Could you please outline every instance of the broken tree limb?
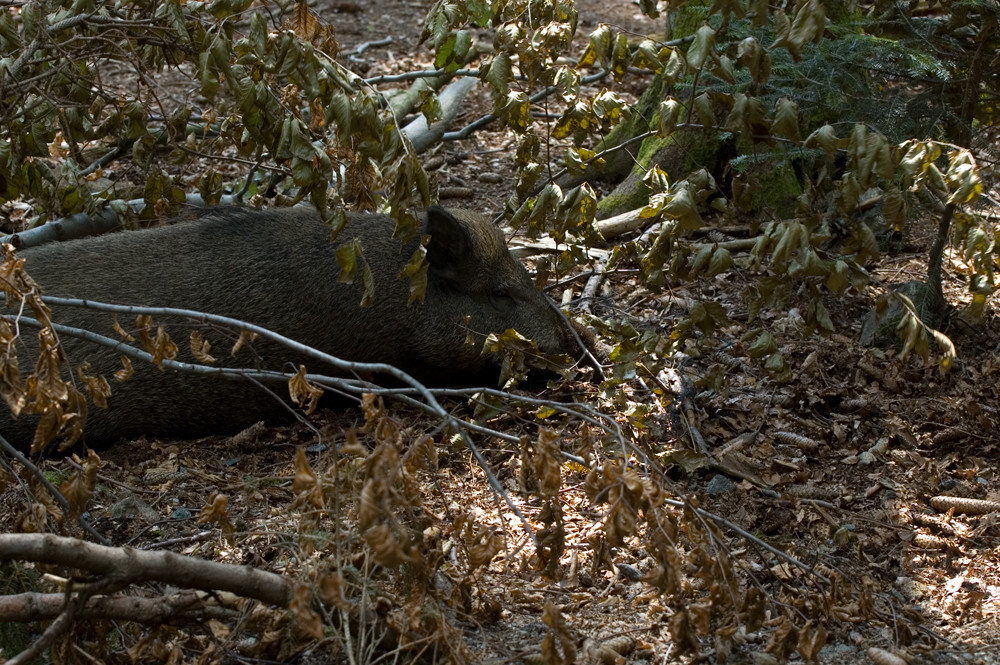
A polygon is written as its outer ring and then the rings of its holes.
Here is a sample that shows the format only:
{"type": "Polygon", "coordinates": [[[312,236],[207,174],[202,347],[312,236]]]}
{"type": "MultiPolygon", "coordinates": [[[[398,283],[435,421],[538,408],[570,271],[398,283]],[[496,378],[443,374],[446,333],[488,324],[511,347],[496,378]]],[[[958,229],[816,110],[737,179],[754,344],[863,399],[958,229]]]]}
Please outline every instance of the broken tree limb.
{"type": "Polygon", "coordinates": [[[191,589],[226,591],[274,605],[285,607],[292,600],[293,583],[279,575],[247,566],[219,563],[183,556],[169,551],[149,551],[99,545],[77,539],[47,534],[0,534],[0,560],[16,560],[59,565],[96,574],[111,576],[119,582],[156,581],[191,589]]]}
{"type": "Polygon", "coordinates": [[[425,151],[440,140],[457,115],[465,96],[475,87],[477,80],[473,77],[463,77],[450,84],[440,93],[439,98],[442,109],[442,119],[429,126],[426,119],[422,114],[403,128],[402,132],[411,142],[416,153],[420,153],[425,151]]]}
{"type": "Polygon", "coordinates": [[[638,230],[656,221],[658,217],[641,217],[641,208],[622,213],[618,215],[602,220],[596,221],[595,226],[605,239],[610,239],[615,238],[629,232],[638,230]]]}
{"type": "MultiPolygon", "coordinates": [[[[166,623],[188,621],[203,621],[209,619],[223,620],[232,618],[241,612],[237,609],[218,606],[215,596],[188,590],[167,596],[159,597],[110,596],[106,595],[90,597],[74,614],[74,619],[87,619],[98,618],[122,621],[131,621],[154,625],[166,623]]],[[[23,593],[9,596],[0,596],[0,622],[24,622],[53,620],[65,610],[66,595],[62,593],[23,593]]]]}
{"type": "MultiPolygon", "coordinates": [[[[111,206],[107,206],[95,215],[88,213],[80,213],[61,218],[21,232],[0,236],[0,244],[11,243],[19,250],[38,246],[51,242],[72,240],[110,232],[121,228],[123,223],[121,215],[111,206]]],[[[123,203],[138,215],[144,210],[146,203],[144,199],[134,199],[123,203]]],[[[187,194],[186,205],[197,207],[205,207],[204,199],[198,194],[187,194]]],[[[220,199],[219,206],[231,205],[235,199],[229,195],[225,195],[220,199]]]]}

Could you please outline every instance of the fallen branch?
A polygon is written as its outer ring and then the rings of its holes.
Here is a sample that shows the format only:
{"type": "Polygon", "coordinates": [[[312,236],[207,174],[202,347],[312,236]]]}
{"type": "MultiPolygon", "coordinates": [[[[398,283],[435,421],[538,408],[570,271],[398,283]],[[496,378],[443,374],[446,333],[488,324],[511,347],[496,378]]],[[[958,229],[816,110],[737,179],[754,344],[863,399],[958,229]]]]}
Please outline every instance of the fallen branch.
{"type": "Polygon", "coordinates": [[[441,92],[439,99],[442,109],[442,118],[430,126],[422,114],[402,129],[401,133],[411,140],[415,153],[422,153],[440,140],[459,112],[463,99],[475,86],[477,79],[473,77],[463,77],[452,83],[441,92]]]}
{"type": "MultiPolygon", "coordinates": [[[[58,241],[66,241],[110,232],[122,227],[122,217],[112,206],[107,206],[95,215],[91,213],[80,213],[48,222],[39,226],[17,233],[0,236],[0,244],[11,243],[18,249],[24,249],[58,241]]],[[[144,210],[146,202],[143,198],[123,202],[124,206],[138,214],[144,210]]],[[[186,199],[187,205],[201,207],[205,205],[201,196],[197,194],[187,194],[186,199]]],[[[218,205],[230,205],[233,200],[233,196],[223,196],[218,205]]]]}
{"type": "Polygon", "coordinates": [[[282,576],[247,566],[220,563],[193,558],[166,551],[149,551],[98,545],[77,539],[47,534],[0,534],[0,560],[14,560],[57,565],[109,577],[119,584],[154,581],[191,589],[228,591],[244,597],[283,607],[292,600],[293,583],[282,576]]]}
{"type": "MultiPolygon", "coordinates": [[[[219,594],[208,594],[187,590],[168,596],[158,597],[110,596],[94,596],[75,611],[74,619],[104,619],[120,621],[132,621],[145,624],[155,625],[206,620],[210,619],[223,620],[231,619],[239,615],[240,611],[234,608],[222,607],[215,604],[219,594]]],[[[0,597],[0,622],[24,622],[53,620],[66,609],[66,598],[64,593],[24,593],[0,597]]]]}

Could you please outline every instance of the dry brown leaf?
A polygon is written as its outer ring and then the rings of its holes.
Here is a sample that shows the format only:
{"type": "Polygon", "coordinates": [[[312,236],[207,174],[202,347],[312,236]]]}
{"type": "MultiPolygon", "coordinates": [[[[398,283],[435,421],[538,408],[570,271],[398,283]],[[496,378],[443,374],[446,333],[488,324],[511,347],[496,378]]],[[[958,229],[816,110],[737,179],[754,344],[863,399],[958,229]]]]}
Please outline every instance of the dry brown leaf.
{"type": "Polygon", "coordinates": [[[822,623],[813,627],[813,620],[809,620],[799,631],[799,638],[796,648],[800,655],[808,662],[816,662],[821,649],[826,643],[828,636],[826,629],[822,623]]]}
{"type": "Polygon", "coordinates": [[[542,618],[543,623],[550,628],[544,639],[541,646],[542,653],[548,663],[560,663],[564,665],[568,665],[576,661],[576,638],[570,631],[563,615],[555,604],[548,602],[545,606],[542,618]]]}
{"type": "Polygon", "coordinates": [[[69,511],[68,516],[71,520],[75,520],[86,511],[95,488],[97,476],[101,463],[100,457],[90,449],[86,460],[81,460],[77,455],[73,455],[73,460],[83,468],[74,471],[59,487],[60,494],[66,499],[69,511]]]}
{"type": "Polygon", "coordinates": [[[151,351],[153,357],[151,362],[159,368],[162,368],[162,364],[163,360],[174,360],[177,356],[178,348],[161,325],[157,330],[156,336],[153,342],[153,351],[151,351]]]}
{"type": "Polygon", "coordinates": [[[129,379],[134,375],[133,366],[130,359],[127,356],[121,355],[122,369],[118,370],[114,375],[115,379],[119,382],[123,382],[129,379]]]}
{"type": "Polygon", "coordinates": [[[322,389],[308,380],[306,377],[306,369],[305,365],[299,365],[298,370],[294,376],[289,379],[288,385],[290,397],[294,403],[304,410],[307,415],[311,415],[315,411],[319,400],[323,393],[322,389]]]}
{"type": "Polygon", "coordinates": [[[296,496],[296,503],[300,505],[310,505],[321,510],[325,509],[325,504],[322,485],[309,464],[303,447],[298,447],[296,451],[295,466],[295,472],[293,480],[293,491],[296,496]]]}
{"type": "Polygon", "coordinates": [[[36,362],[34,391],[40,407],[44,408],[53,402],[64,403],[68,397],[69,385],[62,379],[61,371],[65,358],[55,333],[51,328],[43,328],[38,332],[39,346],[38,357],[36,362]]]}
{"type": "Polygon", "coordinates": [[[197,361],[206,364],[213,364],[217,360],[210,354],[211,348],[211,344],[203,336],[200,331],[192,330],[190,337],[190,347],[192,354],[197,361]]]}
{"type": "Polygon", "coordinates": [[[343,577],[339,571],[322,573],[317,580],[316,585],[317,593],[324,604],[332,606],[344,611],[351,610],[351,603],[346,599],[345,592],[347,585],[343,577]]]}
{"type": "Polygon", "coordinates": [[[289,614],[295,618],[294,624],[296,629],[316,640],[324,638],[322,619],[312,608],[311,604],[312,596],[312,590],[310,586],[304,583],[297,583],[295,587],[288,608],[289,614]]]}
{"type": "Polygon", "coordinates": [[[111,394],[111,389],[106,379],[102,376],[95,376],[87,373],[90,369],[89,363],[82,363],[77,369],[77,375],[87,394],[97,407],[102,408],[107,408],[107,399],[111,394]]]}
{"type": "Polygon", "coordinates": [[[120,324],[117,318],[117,313],[113,317],[112,325],[112,329],[121,337],[128,342],[132,342],[136,339],[124,329],[120,324]]]}
{"type": "Polygon", "coordinates": [[[21,377],[17,360],[14,331],[6,319],[0,319],[0,360],[0,396],[10,407],[12,415],[16,418],[27,403],[27,396],[25,392],[24,383],[21,377]]]}
{"type": "Polygon", "coordinates": [[[231,357],[235,357],[238,352],[247,344],[252,344],[257,339],[258,335],[257,333],[242,329],[238,338],[232,348],[230,353],[231,357]]]}
{"type": "Polygon", "coordinates": [[[381,565],[393,569],[415,560],[411,553],[406,552],[387,524],[379,524],[365,531],[365,540],[374,553],[376,561],[381,565]]]}
{"type": "Polygon", "coordinates": [[[153,319],[151,315],[141,314],[136,316],[135,322],[136,334],[143,349],[148,353],[152,354],[154,350],[154,343],[152,338],[149,333],[153,326],[153,319]]]}
{"type": "Polygon", "coordinates": [[[228,513],[228,499],[227,495],[219,493],[213,493],[209,498],[206,504],[199,513],[198,519],[198,523],[213,523],[217,524],[226,536],[230,536],[235,532],[235,528],[230,519],[228,513]]]}

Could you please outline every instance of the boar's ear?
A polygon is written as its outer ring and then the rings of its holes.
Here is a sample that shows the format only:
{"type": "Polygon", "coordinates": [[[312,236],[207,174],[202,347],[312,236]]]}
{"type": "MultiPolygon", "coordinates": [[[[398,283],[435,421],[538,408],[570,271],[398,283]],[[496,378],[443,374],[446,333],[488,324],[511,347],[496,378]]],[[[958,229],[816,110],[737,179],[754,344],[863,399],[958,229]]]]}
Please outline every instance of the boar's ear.
{"type": "Polygon", "coordinates": [[[432,206],[427,209],[425,231],[430,236],[426,257],[431,269],[444,279],[451,280],[458,280],[474,257],[473,241],[466,226],[445,209],[438,206],[432,206]]]}

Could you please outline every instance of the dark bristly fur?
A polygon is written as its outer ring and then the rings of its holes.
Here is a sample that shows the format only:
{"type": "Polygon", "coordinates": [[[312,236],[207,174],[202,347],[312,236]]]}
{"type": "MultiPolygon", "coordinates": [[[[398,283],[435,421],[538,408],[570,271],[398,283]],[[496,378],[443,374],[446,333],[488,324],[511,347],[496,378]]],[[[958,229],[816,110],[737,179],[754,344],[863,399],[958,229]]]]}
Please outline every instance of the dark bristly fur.
{"type": "MultiPolygon", "coordinates": [[[[314,210],[299,208],[277,210],[219,209],[193,222],[43,246],[23,252],[28,272],[47,294],[124,304],[184,308],[238,318],[269,329],[346,360],[389,363],[435,386],[486,383],[497,376],[496,360],[479,354],[485,334],[515,328],[550,353],[573,353],[576,348],[551,303],[534,288],[524,268],[507,250],[502,233],[486,219],[464,211],[430,208],[421,233],[430,234],[428,284],[425,303],[407,306],[410,281],[396,277],[415,249],[417,239],[405,245],[391,238],[392,220],[382,215],[352,215],[342,238],[359,237],[377,283],[374,305],[361,309],[361,277],[342,285],[328,230],[314,210]],[[470,330],[477,342],[467,344],[470,330]]],[[[183,436],[236,431],[259,420],[280,417],[288,411],[251,382],[160,370],[137,361],[133,378],[121,384],[110,377],[121,365],[117,352],[63,336],[62,343],[71,363],[90,362],[92,371],[108,376],[113,392],[107,409],[90,408],[83,441],[94,446],[133,436],[183,436]]],[[[282,347],[260,340],[231,359],[233,333],[200,327],[220,364],[291,371],[303,360],[282,347]]],[[[54,321],[115,337],[110,314],[72,307],[55,307],[54,321]]],[[[22,415],[14,421],[5,407],[0,409],[0,431],[19,448],[28,448],[38,417],[22,415]]],[[[180,350],[178,360],[193,362],[188,342],[191,322],[163,321],[180,350]]],[[[28,374],[36,346],[33,330],[22,327],[21,371],[28,374]]],[[[308,361],[309,371],[333,373],[308,361]]],[[[129,317],[118,316],[123,328],[133,327],[129,317]]]]}

